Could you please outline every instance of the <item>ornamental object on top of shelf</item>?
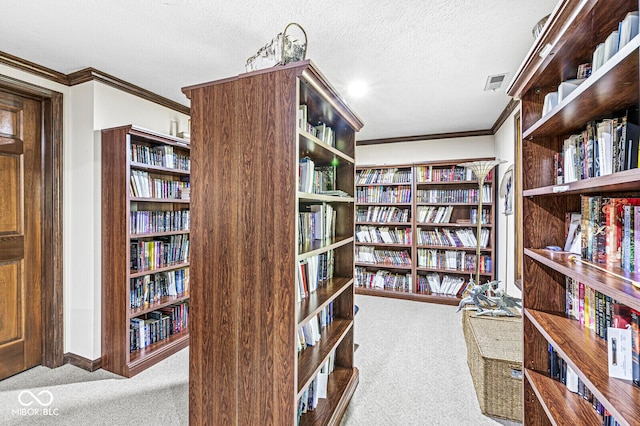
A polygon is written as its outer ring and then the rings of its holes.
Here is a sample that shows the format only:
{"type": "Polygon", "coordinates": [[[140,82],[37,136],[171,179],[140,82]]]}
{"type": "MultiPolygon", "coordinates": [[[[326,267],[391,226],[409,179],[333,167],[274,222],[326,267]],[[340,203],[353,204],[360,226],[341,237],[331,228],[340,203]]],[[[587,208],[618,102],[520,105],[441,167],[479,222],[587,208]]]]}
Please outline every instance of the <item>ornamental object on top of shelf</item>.
{"type": "Polygon", "coordinates": [[[306,56],[307,44],[307,36],[305,31],[298,23],[289,23],[285,28],[283,32],[279,34],[262,48],[254,55],[247,60],[245,66],[247,72],[253,71],[304,60],[306,56]],[[286,32],[293,26],[297,27],[303,36],[303,40],[294,38],[286,32]]]}

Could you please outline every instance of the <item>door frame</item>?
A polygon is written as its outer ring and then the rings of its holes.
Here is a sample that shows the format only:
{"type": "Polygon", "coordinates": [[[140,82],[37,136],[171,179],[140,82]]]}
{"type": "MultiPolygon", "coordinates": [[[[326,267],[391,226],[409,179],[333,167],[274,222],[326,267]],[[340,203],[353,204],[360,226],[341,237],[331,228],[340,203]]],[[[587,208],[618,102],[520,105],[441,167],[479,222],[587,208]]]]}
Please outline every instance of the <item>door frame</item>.
{"type": "Polygon", "coordinates": [[[63,162],[62,156],[63,140],[62,126],[63,122],[63,94],[56,91],[0,74],[0,89],[24,97],[39,100],[42,106],[42,150],[43,186],[42,245],[43,249],[42,266],[42,353],[42,365],[52,368],[62,366],[64,362],[63,281],[63,162]]]}

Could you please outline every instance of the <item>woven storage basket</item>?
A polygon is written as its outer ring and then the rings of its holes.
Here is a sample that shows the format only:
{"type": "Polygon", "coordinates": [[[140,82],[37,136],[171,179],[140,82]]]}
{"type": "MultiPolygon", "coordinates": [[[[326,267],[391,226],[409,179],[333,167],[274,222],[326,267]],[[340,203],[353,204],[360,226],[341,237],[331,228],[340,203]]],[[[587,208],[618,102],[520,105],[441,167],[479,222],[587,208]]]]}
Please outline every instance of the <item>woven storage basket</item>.
{"type": "Polygon", "coordinates": [[[463,330],[467,347],[467,360],[482,413],[488,416],[518,421],[522,422],[522,318],[506,317],[492,317],[476,316],[475,311],[463,311],[463,330]]]}

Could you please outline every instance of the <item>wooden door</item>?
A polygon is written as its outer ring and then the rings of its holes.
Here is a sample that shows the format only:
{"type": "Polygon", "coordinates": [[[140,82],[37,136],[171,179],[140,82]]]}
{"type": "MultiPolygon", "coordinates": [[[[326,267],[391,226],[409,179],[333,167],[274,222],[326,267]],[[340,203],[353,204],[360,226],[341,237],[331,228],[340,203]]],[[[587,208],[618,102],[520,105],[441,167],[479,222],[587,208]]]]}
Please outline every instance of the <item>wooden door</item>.
{"type": "Polygon", "coordinates": [[[42,345],[42,192],[43,188],[41,102],[0,91],[0,380],[42,363],[42,345]]]}

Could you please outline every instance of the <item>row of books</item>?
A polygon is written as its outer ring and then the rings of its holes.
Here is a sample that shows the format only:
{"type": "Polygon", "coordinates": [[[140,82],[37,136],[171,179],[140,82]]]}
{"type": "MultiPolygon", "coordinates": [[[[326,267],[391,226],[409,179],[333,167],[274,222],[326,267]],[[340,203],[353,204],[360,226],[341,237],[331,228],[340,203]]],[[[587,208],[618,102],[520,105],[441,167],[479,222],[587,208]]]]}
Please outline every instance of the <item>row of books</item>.
{"type": "Polygon", "coordinates": [[[136,351],[152,344],[166,339],[173,335],[184,331],[188,328],[189,306],[188,302],[184,302],[179,304],[167,306],[148,313],[142,316],[130,319],[130,352],[136,351]]]}
{"type": "Polygon", "coordinates": [[[336,132],[330,127],[327,124],[320,121],[315,123],[311,123],[307,114],[307,106],[303,104],[298,107],[298,127],[313,136],[330,146],[335,147],[336,145],[336,132]]]}
{"type": "Polygon", "coordinates": [[[619,424],[610,413],[596,397],[553,347],[549,343],[549,369],[550,377],[564,384],[568,390],[579,395],[585,400],[592,404],[593,409],[602,417],[602,426],[618,426],[619,424]]]}
{"type": "Polygon", "coordinates": [[[626,110],[623,116],[605,119],[598,122],[593,121],[588,123],[583,131],[572,135],[564,140],[562,151],[555,154],[554,163],[555,182],[559,185],[594,177],[603,176],[631,169],[638,168],[638,142],[639,132],[637,107],[626,110]]]}
{"type": "Polygon", "coordinates": [[[190,229],[190,213],[189,209],[172,211],[130,211],[130,233],[135,234],[140,234],[179,231],[185,231],[190,229]]]}
{"type": "Polygon", "coordinates": [[[640,270],[640,250],[635,249],[635,244],[640,238],[640,197],[632,197],[626,198],[594,196],[582,196],[581,201],[581,220],[580,224],[581,254],[583,259],[595,263],[604,264],[608,267],[621,267],[624,271],[633,272],[640,270]]]}
{"type": "MultiPolygon", "coordinates": [[[[424,165],[416,167],[416,183],[452,182],[476,181],[477,179],[472,169],[453,165],[451,166],[429,166],[424,165]]],[[[493,177],[493,169],[485,176],[485,181],[491,181],[493,177]]]]}
{"type": "Polygon", "coordinates": [[[632,364],[633,382],[636,386],[640,386],[640,349],[638,345],[640,328],[640,313],[633,309],[605,295],[574,279],[566,277],[566,298],[565,311],[568,317],[577,321],[587,329],[593,330],[600,339],[607,340],[609,327],[631,330],[632,348],[632,364]]]}
{"type": "Polygon", "coordinates": [[[417,206],[417,222],[422,223],[449,223],[453,212],[454,208],[453,206],[417,206]]]}
{"type": "Polygon", "coordinates": [[[411,188],[402,186],[396,187],[377,187],[359,187],[356,191],[356,200],[360,203],[411,203],[411,188]]]}
{"type": "MultiPolygon", "coordinates": [[[[420,268],[443,269],[470,272],[475,272],[476,254],[460,251],[429,249],[425,249],[417,248],[418,264],[416,265],[420,268]]],[[[490,256],[486,255],[480,255],[480,273],[491,273],[492,269],[492,261],[490,256]]]]}
{"type": "Polygon", "coordinates": [[[403,274],[389,271],[387,270],[379,270],[375,272],[369,271],[364,267],[356,266],[355,270],[356,274],[356,286],[366,288],[390,290],[406,292],[412,292],[412,279],[410,273],[403,274]]]}
{"type": "Polygon", "coordinates": [[[299,190],[300,192],[321,194],[332,193],[336,190],[336,166],[317,166],[313,160],[308,157],[305,157],[299,160],[298,173],[299,190]]]}
{"type": "Polygon", "coordinates": [[[356,221],[361,222],[395,223],[408,223],[410,219],[410,209],[400,209],[396,207],[380,206],[369,206],[366,210],[361,208],[356,209],[356,221]]]}
{"type": "MultiPolygon", "coordinates": [[[[490,209],[484,209],[483,207],[482,211],[481,224],[489,224],[491,223],[490,218],[490,209]]],[[[477,215],[478,209],[476,208],[471,208],[470,213],[470,223],[473,224],[477,224],[478,218],[478,213],[477,215]]]]}
{"type": "Polygon", "coordinates": [[[172,146],[168,145],[154,146],[150,146],[141,144],[131,143],[131,161],[133,162],[157,166],[174,169],[189,171],[190,169],[190,157],[186,155],[175,153],[172,146]]]}
{"type": "MultiPolygon", "coordinates": [[[[478,203],[478,199],[479,189],[462,189],[458,188],[456,189],[441,189],[419,190],[416,191],[416,201],[420,203],[478,203]]],[[[483,203],[491,203],[492,199],[491,186],[484,184],[482,193],[483,199],[483,203]]]]}
{"type": "Polygon", "coordinates": [[[377,249],[373,247],[361,246],[355,246],[355,258],[357,263],[363,263],[376,264],[400,266],[407,267],[411,267],[411,260],[409,252],[406,250],[397,250],[377,249]]]}
{"type": "Polygon", "coordinates": [[[372,184],[399,183],[411,183],[412,181],[411,170],[405,170],[407,169],[400,170],[397,168],[387,168],[383,169],[364,169],[357,172],[356,183],[357,185],[372,184]]]}
{"type": "Polygon", "coordinates": [[[189,291],[189,268],[175,270],[146,275],[142,277],[131,278],[130,283],[130,305],[131,309],[145,307],[159,302],[162,297],[175,296],[181,295],[189,291]]]}
{"type": "Polygon", "coordinates": [[[190,183],[187,181],[180,181],[157,178],[150,176],[148,172],[137,170],[131,170],[131,181],[130,190],[133,197],[153,198],[176,199],[189,199],[189,193],[190,183]]]}
{"type": "Polygon", "coordinates": [[[370,243],[401,244],[411,245],[411,228],[399,228],[391,229],[388,227],[381,227],[362,225],[357,225],[355,234],[356,240],[359,242],[370,243]]]}
{"type": "Polygon", "coordinates": [[[318,314],[314,316],[306,323],[297,330],[297,344],[298,352],[301,352],[309,346],[314,346],[322,339],[322,330],[334,321],[334,302],[330,302],[327,306],[323,307],[318,314]]]}
{"type": "Polygon", "coordinates": [[[305,245],[311,243],[315,240],[327,240],[335,237],[336,212],[330,204],[308,204],[300,206],[298,234],[299,244],[305,245]]]}
{"type": "Polygon", "coordinates": [[[432,273],[434,274],[418,275],[418,291],[421,293],[427,293],[454,296],[462,293],[466,287],[466,280],[461,277],[456,277],[447,275],[443,275],[441,280],[439,273],[432,273]]]}
{"type": "Polygon", "coordinates": [[[594,72],[601,67],[622,48],[632,40],[638,33],[638,11],[637,11],[627,13],[623,21],[619,22],[618,29],[609,34],[603,43],[599,43],[596,47],[593,53],[592,66],[592,72],[594,72]]]}
{"type": "Polygon", "coordinates": [[[332,278],[334,271],[334,250],[329,250],[327,252],[304,259],[299,262],[297,271],[298,295],[297,300],[298,302],[305,298],[309,297],[311,293],[315,292],[322,283],[332,278]]]}
{"type": "Polygon", "coordinates": [[[334,371],[335,365],[335,350],[333,350],[325,362],[316,376],[315,375],[308,387],[303,392],[297,404],[296,426],[300,425],[300,421],[303,414],[314,411],[317,407],[320,400],[327,398],[327,390],[329,375],[334,371]]]}
{"type": "Polygon", "coordinates": [[[149,271],[174,265],[187,262],[189,257],[189,237],[186,233],[185,235],[176,235],[164,237],[159,237],[150,241],[132,241],[130,244],[130,266],[132,272],[136,272],[149,271]]]}
{"type": "MultiPolygon", "coordinates": [[[[417,233],[418,245],[424,245],[477,248],[476,231],[472,228],[450,229],[440,229],[436,228],[432,229],[424,229],[418,228],[417,233]]],[[[490,237],[490,233],[489,229],[483,228],[481,231],[481,248],[488,247],[490,237]]]]}

